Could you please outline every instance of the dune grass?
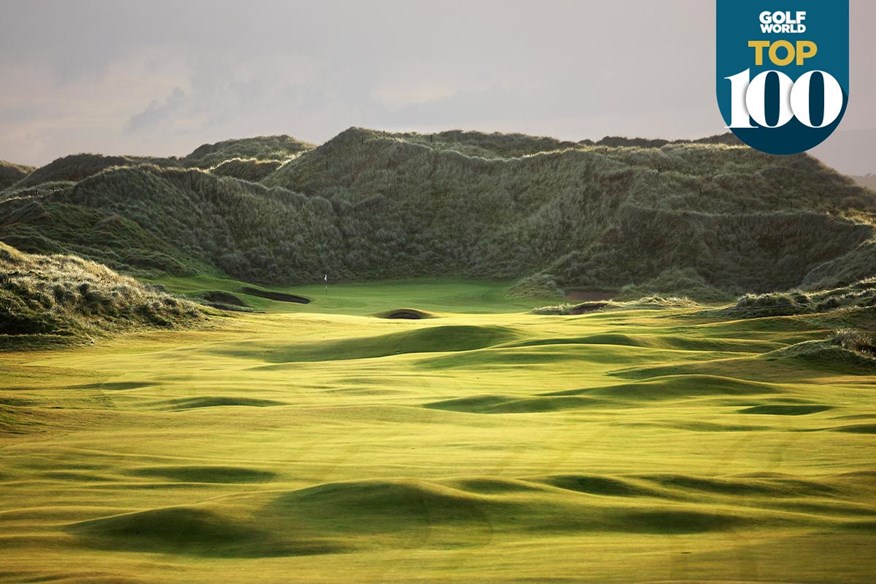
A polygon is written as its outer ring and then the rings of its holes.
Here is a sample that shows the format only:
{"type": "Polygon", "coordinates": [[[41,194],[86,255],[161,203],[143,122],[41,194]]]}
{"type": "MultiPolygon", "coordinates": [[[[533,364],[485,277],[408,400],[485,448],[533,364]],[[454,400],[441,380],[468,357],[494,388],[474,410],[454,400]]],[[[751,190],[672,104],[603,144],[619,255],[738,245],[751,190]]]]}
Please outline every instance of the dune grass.
{"type": "Polygon", "coordinates": [[[359,282],[440,276],[519,281],[514,294],[555,293],[560,289],[620,291],[628,299],[650,294],[685,295],[700,301],[724,301],[745,293],[836,287],[873,276],[875,195],[808,156],[770,157],[719,139],[691,142],[609,139],[596,143],[573,143],[538,137],[453,131],[424,135],[350,128],[317,148],[286,136],[234,140],[204,145],[186,157],[170,159],[75,155],[56,160],[0,194],[0,240],[28,252],[75,254],[142,277],[189,276],[205,273],[276,285],[307,284],[328,273],[333,281],[359,282]]]}
{"type": "Polygon", "coordinates": [[[179,160],[185,166],[203,168],[215,167],[235,159],[251,159],[284,161],[316,146],[285,135],[248,138],[226,140],[212,144],[205,144],[198,147],[191,153],[179,160]]]}
{"type": "Polygon", "coordinates": [[[0,160],[0,191],[9,187],[19,182],[36,169],[32,167],[17,164],[6,161],[0,160]]]}
{"type": "Polygon", "coordinates": [[[51,344],[57,342],[82,342],[108,333],[147,327],[171,328],[189,326],[205,319],[205,311],[193,302],[147,286],[132,278],[120,275],[103,265],[73,256],[26,254],[0,242],[0,349],[28,344],[51,344]]]}
{"type": "Polygon", "coordinates": [[[267,312],[220,318],[212,329],[135,333],[102,341],[94,346],[0,354],[0,581],[133,582],[634,582],[870,582],[876,566],[876,465],[875,371],[852,367],[828,351],[802,358],[792,348],[820,342],[847,351],[869,346],[864,337],[835,329],[867,330],[875,323],[868,309],[738,320],[692,305],[622,307],[578,316],[544,316],[527,312],[540,301],[506,297],[510,285],[438,281],[332,286],[326,299],[320,286],[281,290],[313,298],[310,304],[285,303],[239,293],[239,282],[205,277],[164,281],[176,291],[229,290],[267,312]],[[418,309],[432,318],[413,320],[385,318],[385,311],[418,309]]]}

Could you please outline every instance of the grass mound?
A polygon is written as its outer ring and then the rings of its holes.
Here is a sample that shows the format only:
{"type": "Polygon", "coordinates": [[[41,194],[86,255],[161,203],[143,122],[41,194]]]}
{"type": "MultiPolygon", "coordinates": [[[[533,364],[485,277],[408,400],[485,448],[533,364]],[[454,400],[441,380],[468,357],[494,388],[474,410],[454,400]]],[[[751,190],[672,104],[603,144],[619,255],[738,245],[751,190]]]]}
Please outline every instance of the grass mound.
{"type": "MultiPolygon", "coordinates": [[[[645,407],[659,401],[680,401],[697,398],[744,396],[764,396],[779,393],[777,388],[769,384],[709,375],[676,375],[632,383],[580,389],[563,390],[528,396],[481,395],[424,403],[424,408],[475,414],[524,414],[547,413],[570,410],[612,407],[645,407]]],[[[799,406],[802,413],[806,406],[799,406]]],[[[745,413],[760,413],[758,410],[745,413]]]]}
{"type": "Polygon", "coordinates": [[[588,396],[610,398],[627,401],[671,400],[704,397],[739,396],[756,395],[760,396],[779,393],[779,389],[770,384],[714,375],[691,374],[689,375],[668,375],[637,382],[593,388],[566,390],[546,394],[553,396],[588,396]]]}
{"type": "Polygon", "coordinates": [[[728,316],[736,316],[750,318],[785,316],[808,313],[815,310],[810,297],[800,292],[794,293],[775,293],[758,295],[754,294],[745,295],[737,301],[736,305],[725,311],[728,316]]]}
{"type": "Polygon", "coordinates": [[[840,432],[844,433],[861,434],[876,434],[876,424],[856,424],[854,425],[845,426],[832,429],[832,431],[840,432]]]}
{"type": "Polygon", "coordinates": [[[876,369],[876,337],[871,333],[863,331],[849,330],[838,330],[829,339],[818,341],[807,341],[795,344],[789,347],[768,353],[763,357],[770,360],[781,359],[791,359],[802,362],[814,367],[836,370],[846,370],[851,373],[872,374],[876,369]]]}
{"type": "Polygon", "coordinates": [[[653,489],[626,479],[596,475],[559,475],[543,478],[543,482],[552,486],[567,490],[594,495],[599,495],[617,497],[628,497],[651,496],[655,494],[653,489]]]}
{"type": "Polygon", "coordinates": [[[225,272],[243,281],[295,281],[320,279],[325,272],[347,275],[340,261],[340,238],[328,201],[303,197],[282,189],[267,189],[256,184],[211,175],[203,171],[142,165],[112,168],[73,185],[65,183],[47,193],[46,184],[0,201],[0,216],[13,219],[0,222],[0,238],[22,250],[43,253],[72,253],[105,263],[112,268],[152,276],[225,272]]]}
{"type": "Polygon", "coordinates": [[[564,294],[553,277],[547,274],[536,274],[519,280],[509,291],[508,296],[512,298],[541,298],[562,297],[564,294]]]}
{"type": "MultiPolygon", "coordinates": [[[[433,134],[405,133],[391,135],[414,144],[421,144],[437,151],[450,152],[489,159],[513,158],[579,147],[578,143],[558,140],[550,137],[530,136],[518,133],[488,133],[473,131],[452,130],[433,134]]],[[[376,135],[384,135],[371,130],[355,129],[361,132],[376,135]]]]}
{"type": "Polygon", "coordinates": [[[0,190],[8,188],[22,180],[35,170],[33,167],[15,164],[10,162],[0,160],[0,190]]]}
{"type": "Polygon", "coordinates": [[[698,302],[686,297],[675,297],[647,296],[627,301],[590,301],[574,304],[566,303],[554,306],[540,307],[532,310],[532,314],[543,315],[582,315],[609,309],[666,309],[695,308],[699,306],[698,302]]]}
{"type": "Polygon", "coordinates": [[[337,547],[316,541],[295,541],[262,529],[254,522],[239,519],[231,515],[209,509],[190,507],[169,507],[82,522],[70,526],[67,530],[80,537],[84,545],[95,548],[125,551],[145,551],[211,557],[264,557],[317,554],[336,551],[337,547]]]}
{"type": "Polygon", "coordinates": [[[266,399],[237,397],[213,396],[206,396],[204,397],[182,398],[171,400],[159,405],[166,405],[165,409],[176,410],[188,410],[205,408],[226,407],[272,407],[286,405],[279,401],[266,399]]]}
{"type": "Polygon", "coordinates": [[[289,345],[282,347],[275,347],[266,358],[271,362],[307,362],[345,360],[375,358],[397,355],[427,353],[460,352],[472,351],[509,342],[516,338],[514,331],[508,328],[496,326],[447,325],[429,327],[416,330],[393,333],[374,337],[368,337],[326,342],[315,345],[289,345]]]}
{"type": "Polygon", "coordinates": [[[437,484],[417,481],[368,480],[353,482],[324,484],[282,495],[273,502],[270,508],[280,515],[292,514],[324,529],[335,529],[342,527],[350,530],[371,533],[428,528],[449,523],[486,523],[481,507],[489,504],[475,494],[437,484]]]}
{"type": "Polygon", "coordinates": [[[284,161],[276,160],[266,160],[234,158],[223,162],[217,166],[208,170],[212,174],[224,177],[231,177],[252,182],[259,182],[280,167],[284,161]]]}
{"type": "Polygon", "coordinates": [[[665,298],[692,297],[702,301],[719,301],[728,299],[728,293],[710,284],[693,268],[669,268],[653,278],[642,283],[627,285],[621,289],[618,298],[623,299],[636,300],[644,297],[655,298],[665,298]]]}
{"type": "Polygon", "coordinates": [[[783,293],[749,294],[740,298],[735,305],[718,312],[723,316],[735,318],[756,318],[821,313],[847,308],[871,308],[876,306],[876,279],[871,278],[840,288],[807,293],[799,291],[783,293]]]}
{"type": "Polygon", "coordinates": [[[451,399],[424,404],[424,408],[465,413],[482,414],[523,414],[546,413],[583,408],[600,405],[600,401],[587,397],[580,396],[558,397],[540,397],[526,398],[487,395],[481,396],[451,399]]]}
{"type": "Polygon", "coordinates": [[[218,166],[227,161],[238,159],[252,159],[272,161],[285,160],[310,149],[315,146],[286,135],[273,136],[226,140],[212,144],[204,144],[180,160],[183,165],[205,169],[218,166]]]}
{"type": "Polygon", "coordinates": [[[171,328],[189,325],[203,319],[206,315],[196,304],[143,285],[132,278],[121,276],[102,265],[70,256],[43,256],[23,253],[0,242],[0,334],[8,342],[28,338],[38,338],[74,340],[108,332],[140,327],[154,327],[171,328]]]}
{"type": "Polygon", "coordinates": [[[210,173],[219,176],[230,176],[230,177],[251,182],[258,182],[282,166],[283,166],[283,160],[260,160],[253,158],[232,158],[231,160],[227,160],[218,166],[211,168],[210,173]]]}
{"type": "Polygon", "coordinates": [[[689,534],[704,533],[714,531],[726,531],[736,529],[747,524],[745,519],[730,513],[711,512],[680,510],[662,510],[660,511],[647,511],[631,512],[624,514],[624,523],[630,525],[631,530],[642,533],[663,534],[689,534]]]}
{"type": "Polygon", "coordinates": [[[668,309],[695,308],[699,306],[698,302],[687,297],[670,296],[670,297],[652,295],[621,303],[624,308],[663,308],[668,309]]]}
{"type": "Polygon", "coordinates": [[[613,301],[588,301],[575,304],[568,303],[552,306],[539,307],[532,310],[532,314],[547,316],[558,316],[581,315],[597,312],[607,309],[618,308],[622,308],[624,304],[613,301]]]}
{"type": "Polygon", "coordinates": [[[832,344],[837,345],[848,351],[852,351],[865,356],[876,358],[876,338],[873,334],[862,331],[844,329],[836,332],[831,340],[832,344]]]}
{"type": "Polygon", "coordinates": [[[831,410],[831,406],[817,405],[803,405],[781,404],[771,405],[753,406],[739,410],[739,413],[744,414],[766,415],[787,416],[801,416],[819,413],[831,410]]]}
{"type": "Polygon", "coordinates": [[[94,154],[76,154],[60,158],[34,171],[15,187],[19,188],[38,185],[44,183],[64,181],[77,182],[112,167],[131,165],[130,158],[119,156],[106,156],[94,154]]]}
{"type": "Polygon", "coordinates": [[[397,320],[420,320],[434,318],[436,316],[428,312],[422,311],[417,309],[401,308],[375,314],[374,316],[378,318],[397,320]]]}
{"type": "Polygon", "coordinates": [[[710,512],[686,506],[649,508],[637,505],[596,508],[593,500],[564,496],[559,489],[590,495],[629,498],[648,496],[661,492],[643,481],[583,476],[557,476],[531,482],[490,478],[479,478],[438,483],[406,480],[380,480],[325,484],[283,495],[265,508],[265,512],[288,517],[324,536],[340,530],[369,536],[394,535],[409,539],[403,545],[476,543],[499,528],[505,532],[518,530],[554,532],[568,530],[676,534],[724,531],[744,523],[745,519],[718,512],[710,512]]]}
{"type": "Polygon", "coordinates": [[[117,156],[108,156],[96,154],[76,154],[63,157],[33,171],[15,185],[16,189],[56,182],[78,182],[111,168],[118,167],[134,166],[146,163],[162,166],[175,166],[173,160],[143,157],[117,156]]]}
{"type": "Polygon", "coordinates": [[[132,474],[136,476],[151,478],[161,478],[181,482],[204,483],[256,483],[267,482],[275,479],[277,474],[267,471],[241,467],[223,466],[155,466],[135,469],[132,474]]]}
{"type": "Polygon", "coordinates": [[[819,265],[807,274],[800,285],[803,290],[827,290],[845,287],[853,285],[857,282],[873,277],[876,264],[876,239],[871,239],[861,244],[844,255],[819,265]]]}
{"type": "Polygon", "coordinates": [[[258,297],[276,301],[303,304],[308,304],[312,301],[308,298],[296,295],[285,293],[260,289],[249,286],[245,286],[239,290],[243,293],[258,297]]]}

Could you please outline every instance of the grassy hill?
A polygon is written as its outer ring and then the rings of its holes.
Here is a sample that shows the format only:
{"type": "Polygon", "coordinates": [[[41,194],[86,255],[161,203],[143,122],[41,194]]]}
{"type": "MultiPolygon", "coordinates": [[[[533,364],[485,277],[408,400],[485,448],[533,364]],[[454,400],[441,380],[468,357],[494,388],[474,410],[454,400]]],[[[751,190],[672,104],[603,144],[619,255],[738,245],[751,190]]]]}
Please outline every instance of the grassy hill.
{"type": "Polygon", "coordinates": [[[232,158],[221,163],[210,169],[211,174],[218,176],[232,177],[252,182],[258,182],[265,178],[279,168],[284,162],[280,160],[261,160],[253,158],[232,158]]]}
{"type": "Polygon", "coordinates": [[[25,254],[0,242],[0,348],[80,340],[105,333],[144,327],[177,328],[203,319],[204,311],[195,304],[144,285],[129,277],[121,276],[102,265],[73,256],[48,256],[25,254]]]}
{"type": "Polygon", "coordinates": [[[353,128],[316,148],[285,136],[230,141],[202,146],[186,157],[158,165],[131,158],[95,160],[87,177],[41,169],[0,197],[0,239],[30,252],[74,253],[124,271],[150,277],[208,274],[281,285],[312,282],[329,273],[334,281],[438,276],[549,282],[564,289],[625,289],[627,294],[680,293],[704,299],[789,289],[800,286],[835,287],[873,276],[875,195],[807,156],[773,157],[739,146],[725,137],[679,142],[616,138],[578,144],[540,137],[451,131],[431,135],[390,133],[353,128]]]}
{"type": "Polygon", "coordinates": [[[36,169],[35,168],[0,160],[0,191],[10,187],[23,179],[36,169]]]}
{"type": "MultiPolygon", "coordinates": [[[[778,158],[721,143],[674,143],[657,147],[582,145],[519,157],[504,157],[495,135],[482,142],[490,155],[468,156],[472,136],[453,144],[447,134],[412,138],[353,128],[286,165],[262,182],[330,200],[341,218],[342,229],[360,272],[403,276],[424,269],[500,278],[517,278],[539,272],[549,273],[564,287],[618,287],[637,283],[672,289],[679,272],[707,287],[733,293],[797,286],[812,269],[856,248],[873,236],[873,226],[861,219],[876,211],[876,198],[808,156],[778,158]]],[[[508,143],[521,152],[520,136],[508,136],[508,143]]],[[[542,145],[542,139],[532,139],[530,151],[542,145]]]]}
{"type": "Polygon", "coordinates": [[[301,141],[286,135],[227,140],[213,144],[204,144],[188,155],[181,159],[181,165],[206,169],[220,164],[225,161],[237,158],[265,160],[285,160],[302,152],[312,149],[314,145],[301,141]]]}
{"type": "Polygon", "coordinates": [[[65,156],[37,169],[0,161],[0,189],[22,189],[55,182],[78,182],[115,167],[126,167],[148,164],[164,168],[197,168],[213,170],[217,176],[230,176],[256,182],[271,173],[289,159],[314,146],[287,136],[271,136],[243,139],[229,140],[213,144],[204,144],[188,155],[181,157],[110,156],[85,153],[65,156]]]}
{"type": "Polygon", "coordinates": [[[16,196],[0,202],[3,239],[22,250],[75,254],[106,263],[109,267],[150,275],[187,275],[222,271],[241,279],[271,281],[291,281],[315,278],[326,270],[344,274],[341,237],[335,226],[333,209],[328,201],[308,198],[283,189],[272,189],[234,179],[216,177],[201,170],[163,169],[153,166],[114,168],[68,187],[49,192],[39,189],[19,192],[16,196]]]}
{"type": "Polygon", "coordinates": [[[56,182],[66,182],[75,183],[114,167],[123,167],[146,163],[162,166],[176,166],[176,159],[124,156],[106,156],[98,154],[75,154],[60,158],[27,174],[23,179],[9,186],[15,190],[56,182]]]}

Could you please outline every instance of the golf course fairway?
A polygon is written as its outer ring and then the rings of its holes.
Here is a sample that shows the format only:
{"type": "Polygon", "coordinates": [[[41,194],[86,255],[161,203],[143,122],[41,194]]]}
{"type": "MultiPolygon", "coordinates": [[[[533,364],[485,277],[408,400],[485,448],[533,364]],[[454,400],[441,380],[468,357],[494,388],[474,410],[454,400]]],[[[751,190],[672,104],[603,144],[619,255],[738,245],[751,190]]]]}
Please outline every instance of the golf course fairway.
{"type": "MultiPolygon", "coordinates": [[[[528,311],[550,301],[505,300],[506,288],[492,283],[414,282],[287,289],[314,300],[305,306],[240,295],[261,312],[219,315],[197,330],[129,333],[84,346],[0,353],[0,582],[260,582],[815,582],[870,583],[876,573],[876,370],[860,362],[831,361],[787,349],[792,345],[821,340],[843,326],[842,316],[796,316],[731,320],[699,307],[606,310],[578,316],[541,316],[528,311]],[[418,320],[381,318],[396,309],[418,310],[426,317],[418,320]]],[[[166,282],[176,292],[221,287],[237,292],[232,282],[166,282]]]]}

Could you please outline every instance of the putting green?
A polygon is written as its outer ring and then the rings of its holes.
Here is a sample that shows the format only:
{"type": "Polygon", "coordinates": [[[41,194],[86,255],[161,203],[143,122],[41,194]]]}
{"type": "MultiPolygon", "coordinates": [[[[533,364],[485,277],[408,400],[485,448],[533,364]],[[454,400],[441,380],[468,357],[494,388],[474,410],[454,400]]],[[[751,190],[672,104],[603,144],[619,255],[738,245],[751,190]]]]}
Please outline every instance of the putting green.
{"type": "MultiPolygon", "coordinates": [[[[505,301],[503,286],[479,283],[410,282],[330,287],[328,299],[318,297],[320,286],[285,291],[314,298],[308,306],[245,298],[267,313],[221,316],[206,330],[130,334],[85,347],[0,355],[0,581],[89,582],[724,582],[871,582],[876,569],[876,411],[874,370],[795,356],[787,345],[824,338],[833,324],[826,319],[788,318],[725,322],[688,309],[611,311],[579,316],[538,316],[522,312],[529,301],[505,301]],[[420,309],[434,318],[398,321],[368,315],[400,308],[420,309]]],[[[176,290],[238,290],[234,281],[166,281],[176,290]]]]}

